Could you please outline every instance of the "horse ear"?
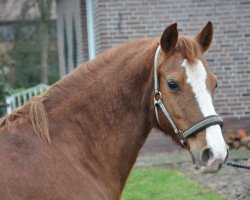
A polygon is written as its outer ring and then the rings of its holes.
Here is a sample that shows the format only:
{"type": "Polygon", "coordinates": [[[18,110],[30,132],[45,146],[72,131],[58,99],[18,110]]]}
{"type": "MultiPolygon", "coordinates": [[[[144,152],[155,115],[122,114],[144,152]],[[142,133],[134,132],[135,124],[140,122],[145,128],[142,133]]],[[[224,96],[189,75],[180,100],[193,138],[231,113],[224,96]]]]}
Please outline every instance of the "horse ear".
{"type": "Polygon", "coordinates": [[[162,35],[160,40],[161,48],[164,52],[166,52],[172,50],[175,46],[177,42],[178,38],[177,22],[173,24],[169,25],[164,31],[162,35]]]}
{"type": "Polygon", "coordinates": [[[199,43],[203,51],[203,52],[207,51],[210,46],[212,42],[213,36],[213,25],[210,20],[202,30],[196,37],[197,42],[199,43]]]}

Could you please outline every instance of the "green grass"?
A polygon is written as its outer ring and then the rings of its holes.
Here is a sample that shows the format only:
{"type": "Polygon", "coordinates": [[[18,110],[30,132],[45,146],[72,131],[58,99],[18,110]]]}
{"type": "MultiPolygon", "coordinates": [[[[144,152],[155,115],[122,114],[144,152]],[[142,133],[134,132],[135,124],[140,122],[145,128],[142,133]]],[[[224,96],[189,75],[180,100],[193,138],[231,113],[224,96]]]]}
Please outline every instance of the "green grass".
{"type": "Polygon", "coordinates": [[[200,185],[196,182],[185,176],[179,172],[172,170],[161,168],[135,168],[132,172],[128,180],[125,188],[122,195],[122,200],[225,200],[225,198],[220,196],[217,194],[212,192],[200,185]]]}

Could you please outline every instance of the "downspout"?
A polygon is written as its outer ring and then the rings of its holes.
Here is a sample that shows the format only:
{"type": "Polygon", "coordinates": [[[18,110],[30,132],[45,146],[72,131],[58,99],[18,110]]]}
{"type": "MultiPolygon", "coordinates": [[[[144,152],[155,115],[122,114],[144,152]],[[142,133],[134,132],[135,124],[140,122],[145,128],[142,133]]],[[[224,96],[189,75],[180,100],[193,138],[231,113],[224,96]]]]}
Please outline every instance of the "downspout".
{"type": "Polygon", "coordinates": [[[93,11],[93,0],[86,0],[86,6],[87,20],[87,24],[88,40],[88,48],[89,60],[93,60],[91,59],[95,58],[95,39],[94,28],[93,11]]]}

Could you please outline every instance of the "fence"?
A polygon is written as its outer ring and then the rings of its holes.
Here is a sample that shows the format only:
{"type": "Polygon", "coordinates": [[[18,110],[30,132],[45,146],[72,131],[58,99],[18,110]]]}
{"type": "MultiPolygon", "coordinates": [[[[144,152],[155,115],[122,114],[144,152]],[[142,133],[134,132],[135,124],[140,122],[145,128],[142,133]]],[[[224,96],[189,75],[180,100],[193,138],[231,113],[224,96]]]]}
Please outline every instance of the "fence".
{"type": "Polygon", "coordinates": [[[47,90],[48,90],[49,86],[48,86],[44,84],[40,84],[38,85],[33,87],[18,93],[12,95],[7,97],[6,99],[7,107],[7,114],[11,113],[14,110],[18,107],[22,106],[25,102],[27,102],[31,97],[36,96],[41,94],[47,90]]]}

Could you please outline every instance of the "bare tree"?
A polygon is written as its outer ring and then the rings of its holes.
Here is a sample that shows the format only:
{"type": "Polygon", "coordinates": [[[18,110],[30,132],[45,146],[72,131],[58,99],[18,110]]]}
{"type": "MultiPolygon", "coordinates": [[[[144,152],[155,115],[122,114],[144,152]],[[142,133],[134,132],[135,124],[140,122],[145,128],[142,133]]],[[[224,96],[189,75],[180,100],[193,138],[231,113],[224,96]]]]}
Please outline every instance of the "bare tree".
{"type": "Polygon", "coordinates": [[[39,37],[41,49],[41,82],[45,84],[48,84],[48,56],[49,36],[49,31],[52,9],[52,0],[38,0],[37,2],[40,13],[40,17],[38,25],[39,37]]]}
{"type": "Polygon", "coordinates": [[[48,84],[48,61],[49,41],[49,30],[51,23],[52,8],[52,4],[54,0],[26,0],[23,5],[21,13],[21,19],[23,20],[24,24],[26,20],[30,18],[29,14],[29,10],[33,7],[37,7],[39,14],[36,19],[33,20],[36,21],[37,36],[37,39],[39,44],[40,60],[40,68],[41,70],[40,81],[45,84],[48,84]]]}

